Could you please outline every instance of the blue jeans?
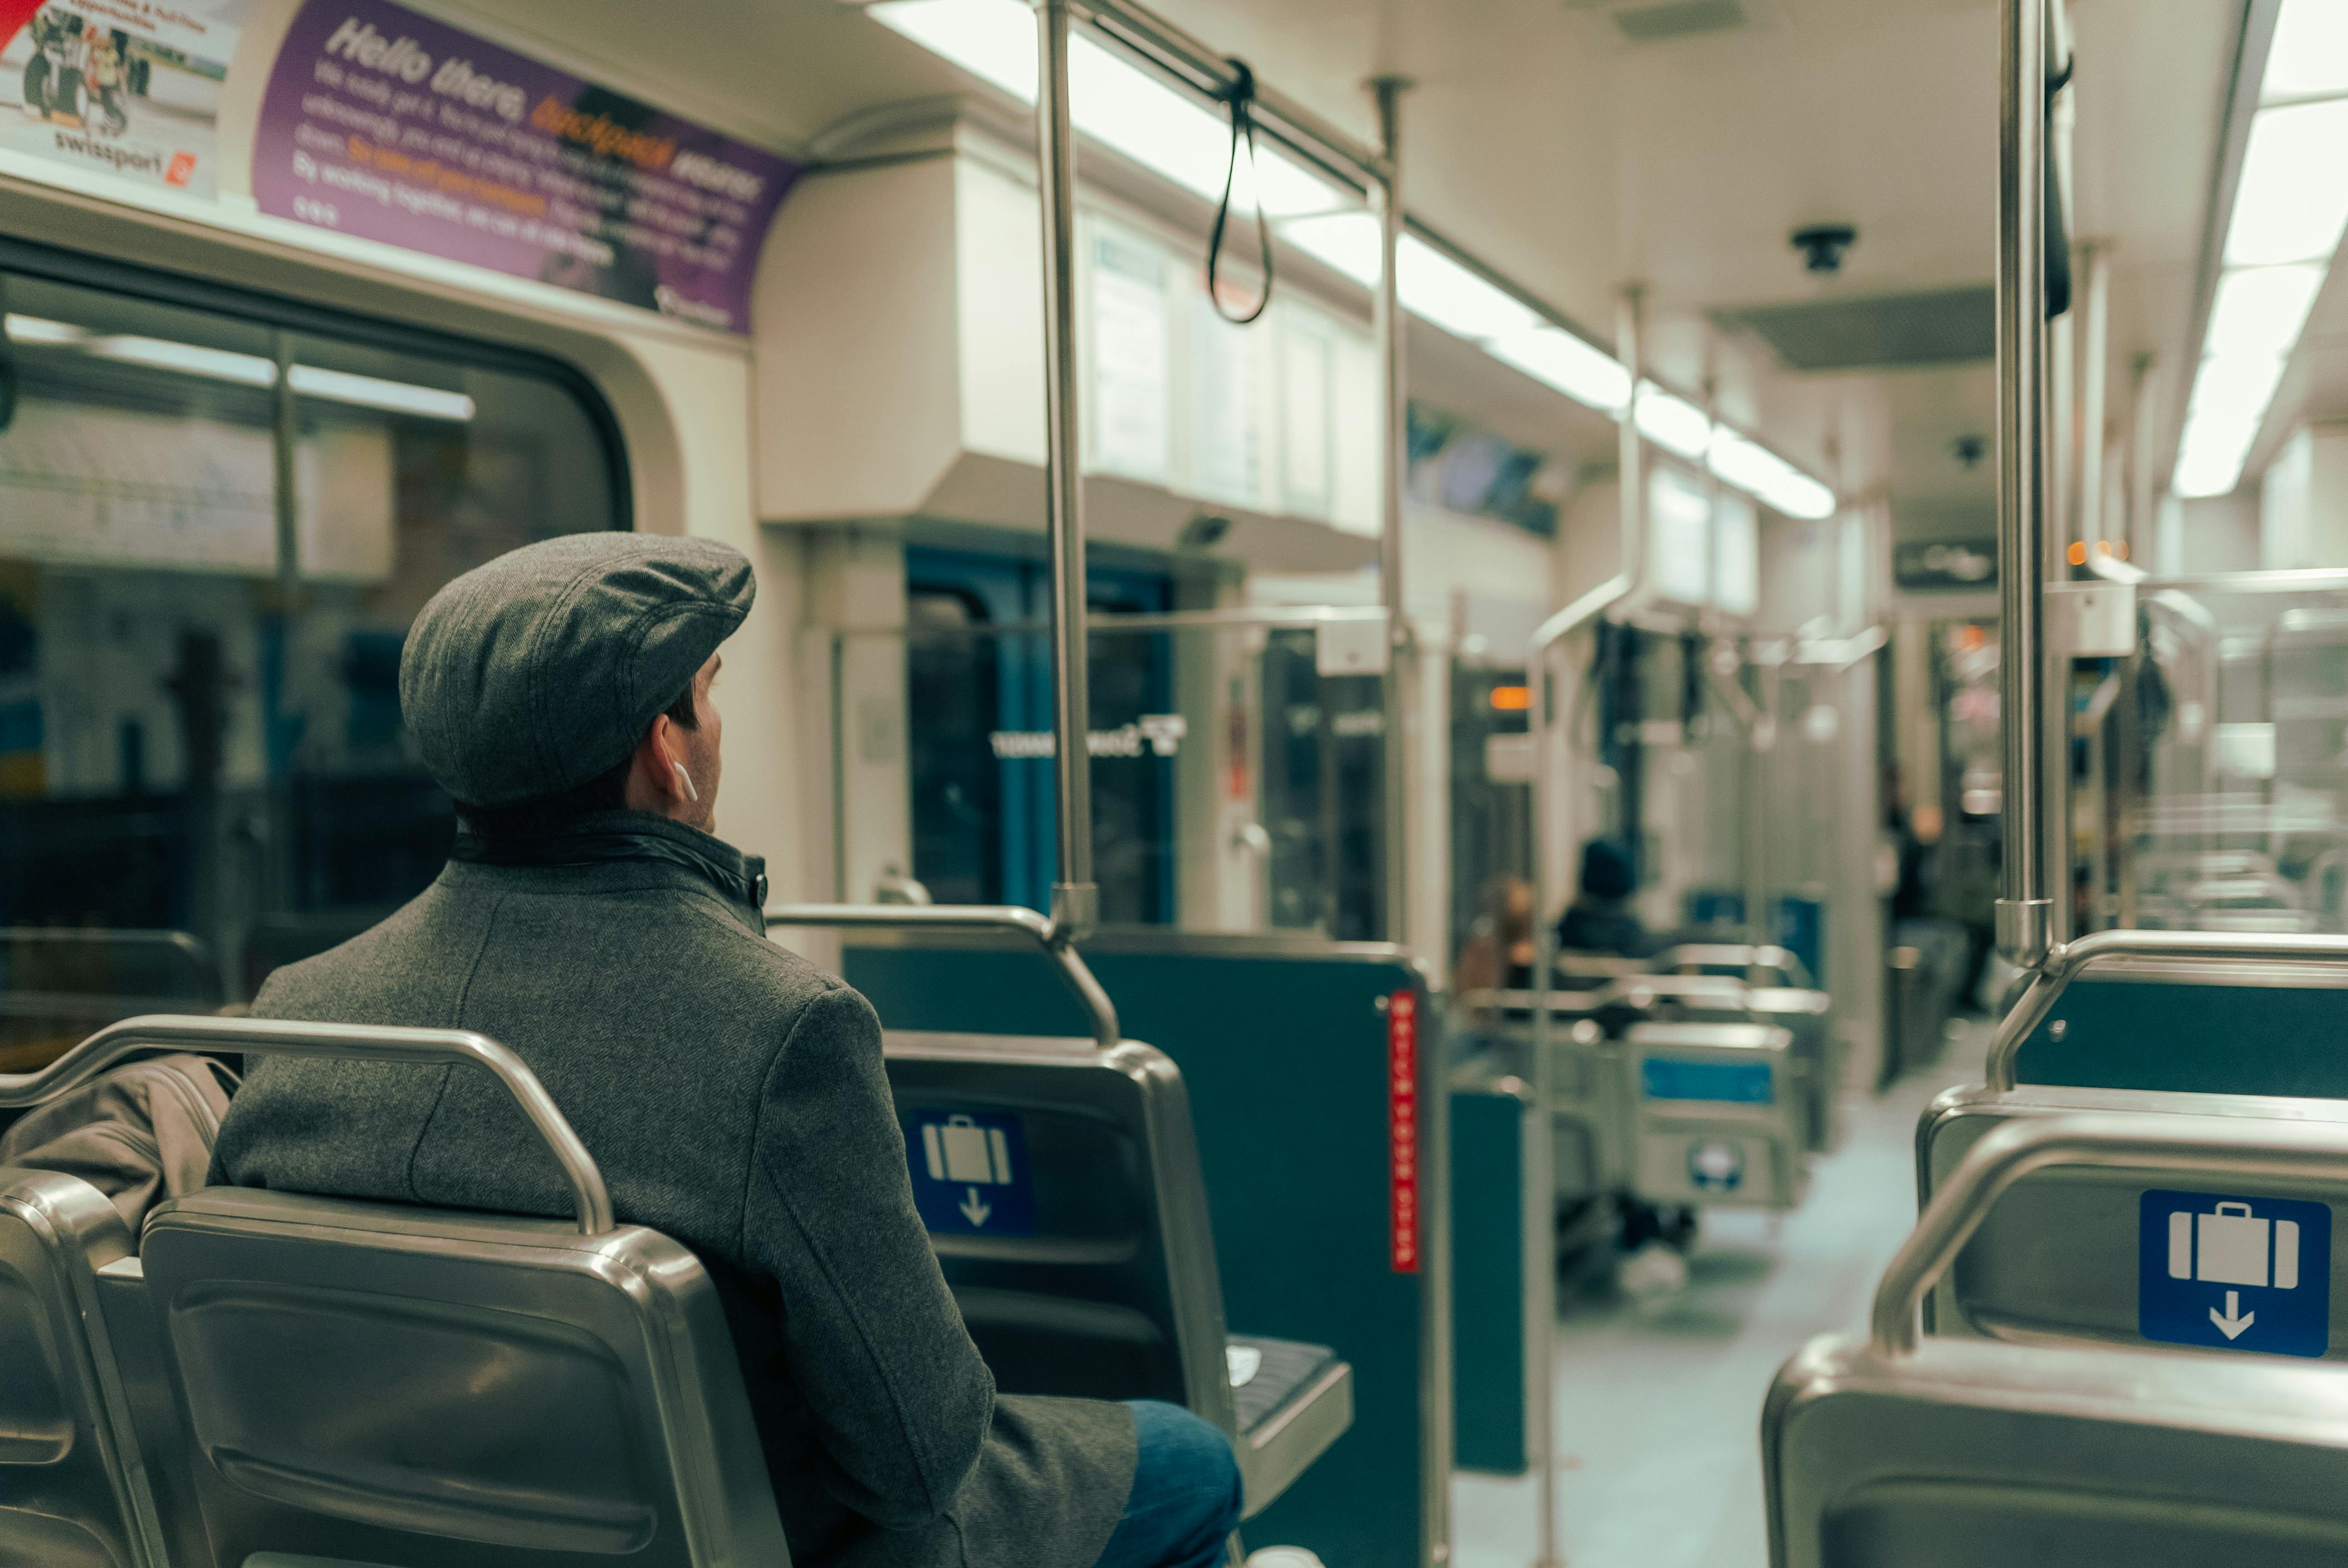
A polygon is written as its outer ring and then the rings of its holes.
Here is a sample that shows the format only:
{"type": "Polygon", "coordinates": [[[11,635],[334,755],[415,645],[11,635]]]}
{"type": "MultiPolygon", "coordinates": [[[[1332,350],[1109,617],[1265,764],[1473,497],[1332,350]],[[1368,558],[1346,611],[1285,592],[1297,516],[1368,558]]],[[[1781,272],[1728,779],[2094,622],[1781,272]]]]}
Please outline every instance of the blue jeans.
{"type": "Polygon", "coordinates": [[[1226,1539],[1238,1526],[1241,1504],[1241,1480],[1230,1442],[1219,1430],[1186,1409],[1156,1400],[1128,1401],[1136,1419],[1137,1469],[1124,1512],[1095,1568],[1217,1568],[1224,1560],[1226,1539]]]}

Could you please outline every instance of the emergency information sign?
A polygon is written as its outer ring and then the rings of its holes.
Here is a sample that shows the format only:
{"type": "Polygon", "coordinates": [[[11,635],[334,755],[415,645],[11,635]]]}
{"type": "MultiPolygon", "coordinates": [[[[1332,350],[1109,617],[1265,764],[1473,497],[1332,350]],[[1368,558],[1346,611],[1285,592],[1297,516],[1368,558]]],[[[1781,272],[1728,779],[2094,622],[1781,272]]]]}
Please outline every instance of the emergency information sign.
{"type": "Polygon", "coordinates": [[[2153,1190],[2142,1194],[2139,1211],[2139,1333],[2147,1339],[2199,1347],[2320,1358],[2328,1351],[2332,1211],[2325,1203],[2153,1190]]]}
{"type": "Polygon", "coordinates": [[[906,1123],[908,1163],[918,1212],[931,1233],[1031,1236],[1036,1233],[1035,1206],[1021,1120],[1017,1115],[978,1112],[947,1112],[923,1108],[906,1123]]]}

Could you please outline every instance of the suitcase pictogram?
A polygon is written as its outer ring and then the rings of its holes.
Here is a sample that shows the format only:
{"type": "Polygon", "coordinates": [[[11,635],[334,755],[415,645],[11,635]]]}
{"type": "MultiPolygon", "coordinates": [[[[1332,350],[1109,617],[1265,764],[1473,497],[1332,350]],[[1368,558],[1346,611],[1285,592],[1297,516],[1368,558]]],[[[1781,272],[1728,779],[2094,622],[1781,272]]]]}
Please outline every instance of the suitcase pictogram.
{"type": "Polygon", "coordinates": [[[944,1123],[924,1122],[922,1129],[928,1174],[932,1181],[962,1184],[1009,1184],[1013,1179],[1009,1153],[1003,1131],[981,1127],[967,1114],[953,1114],[944,1123]]]}
{"type": "Polygon", "coordinates": [[[2172,1212],[2168,1218],[2168,1272],[2171,1278],[2287,1290],[2299,1286],[2300,1228],[2294,1220],[2258,1218],[2248,1202],[2220,1201],[2211,1213],[2172,1212]]]}

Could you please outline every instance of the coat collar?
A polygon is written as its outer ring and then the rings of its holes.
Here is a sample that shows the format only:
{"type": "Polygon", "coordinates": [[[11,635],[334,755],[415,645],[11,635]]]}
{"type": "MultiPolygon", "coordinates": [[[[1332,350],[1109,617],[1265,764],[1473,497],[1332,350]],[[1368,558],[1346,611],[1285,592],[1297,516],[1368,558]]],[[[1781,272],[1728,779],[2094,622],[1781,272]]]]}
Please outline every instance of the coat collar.
{"type": "Polygon", "coordinates": [[[451,855],[452,861],[474,865],[542,867],[574,867],[632,861],[664,863],[687,870],[710,886],[749,920],[753,929],[764,930],[763,909],[768,891],[764,858],[747,855],[722,840],[688,825],[652,813],[624,810],[592,814],[542,832],[486,837],[461,825],[451,855]]]}

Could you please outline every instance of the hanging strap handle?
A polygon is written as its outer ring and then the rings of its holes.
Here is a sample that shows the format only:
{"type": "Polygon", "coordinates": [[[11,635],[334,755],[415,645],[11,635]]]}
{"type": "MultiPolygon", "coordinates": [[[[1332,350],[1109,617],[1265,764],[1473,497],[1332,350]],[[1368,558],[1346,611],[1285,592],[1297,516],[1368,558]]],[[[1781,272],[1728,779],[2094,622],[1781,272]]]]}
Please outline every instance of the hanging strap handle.
{"type": "Polygon", "coordinates": [[[1236,325],[1251,324],[1262,317],[1272,298],[1274,277],[1273,251],[1269,226],[1263,211],[1262,171],[1258,161],[1252,106],[1255,97],[1255,79],[1251,67],[1234,56],[1226,61],[1234,72],[1233,83],[1221,96],[1230,109],[1231,142],[1225,182],[1211,229],[1207,263],[1207,288],[1213,308],[1223,320],[1236,325]],[[1239,315],[1226,311],[1218,286],[1219,269],[1242,142],[1255,182],[1255,212],[1262,279],[1260,294],[1252,308],[1239,315]]]}

